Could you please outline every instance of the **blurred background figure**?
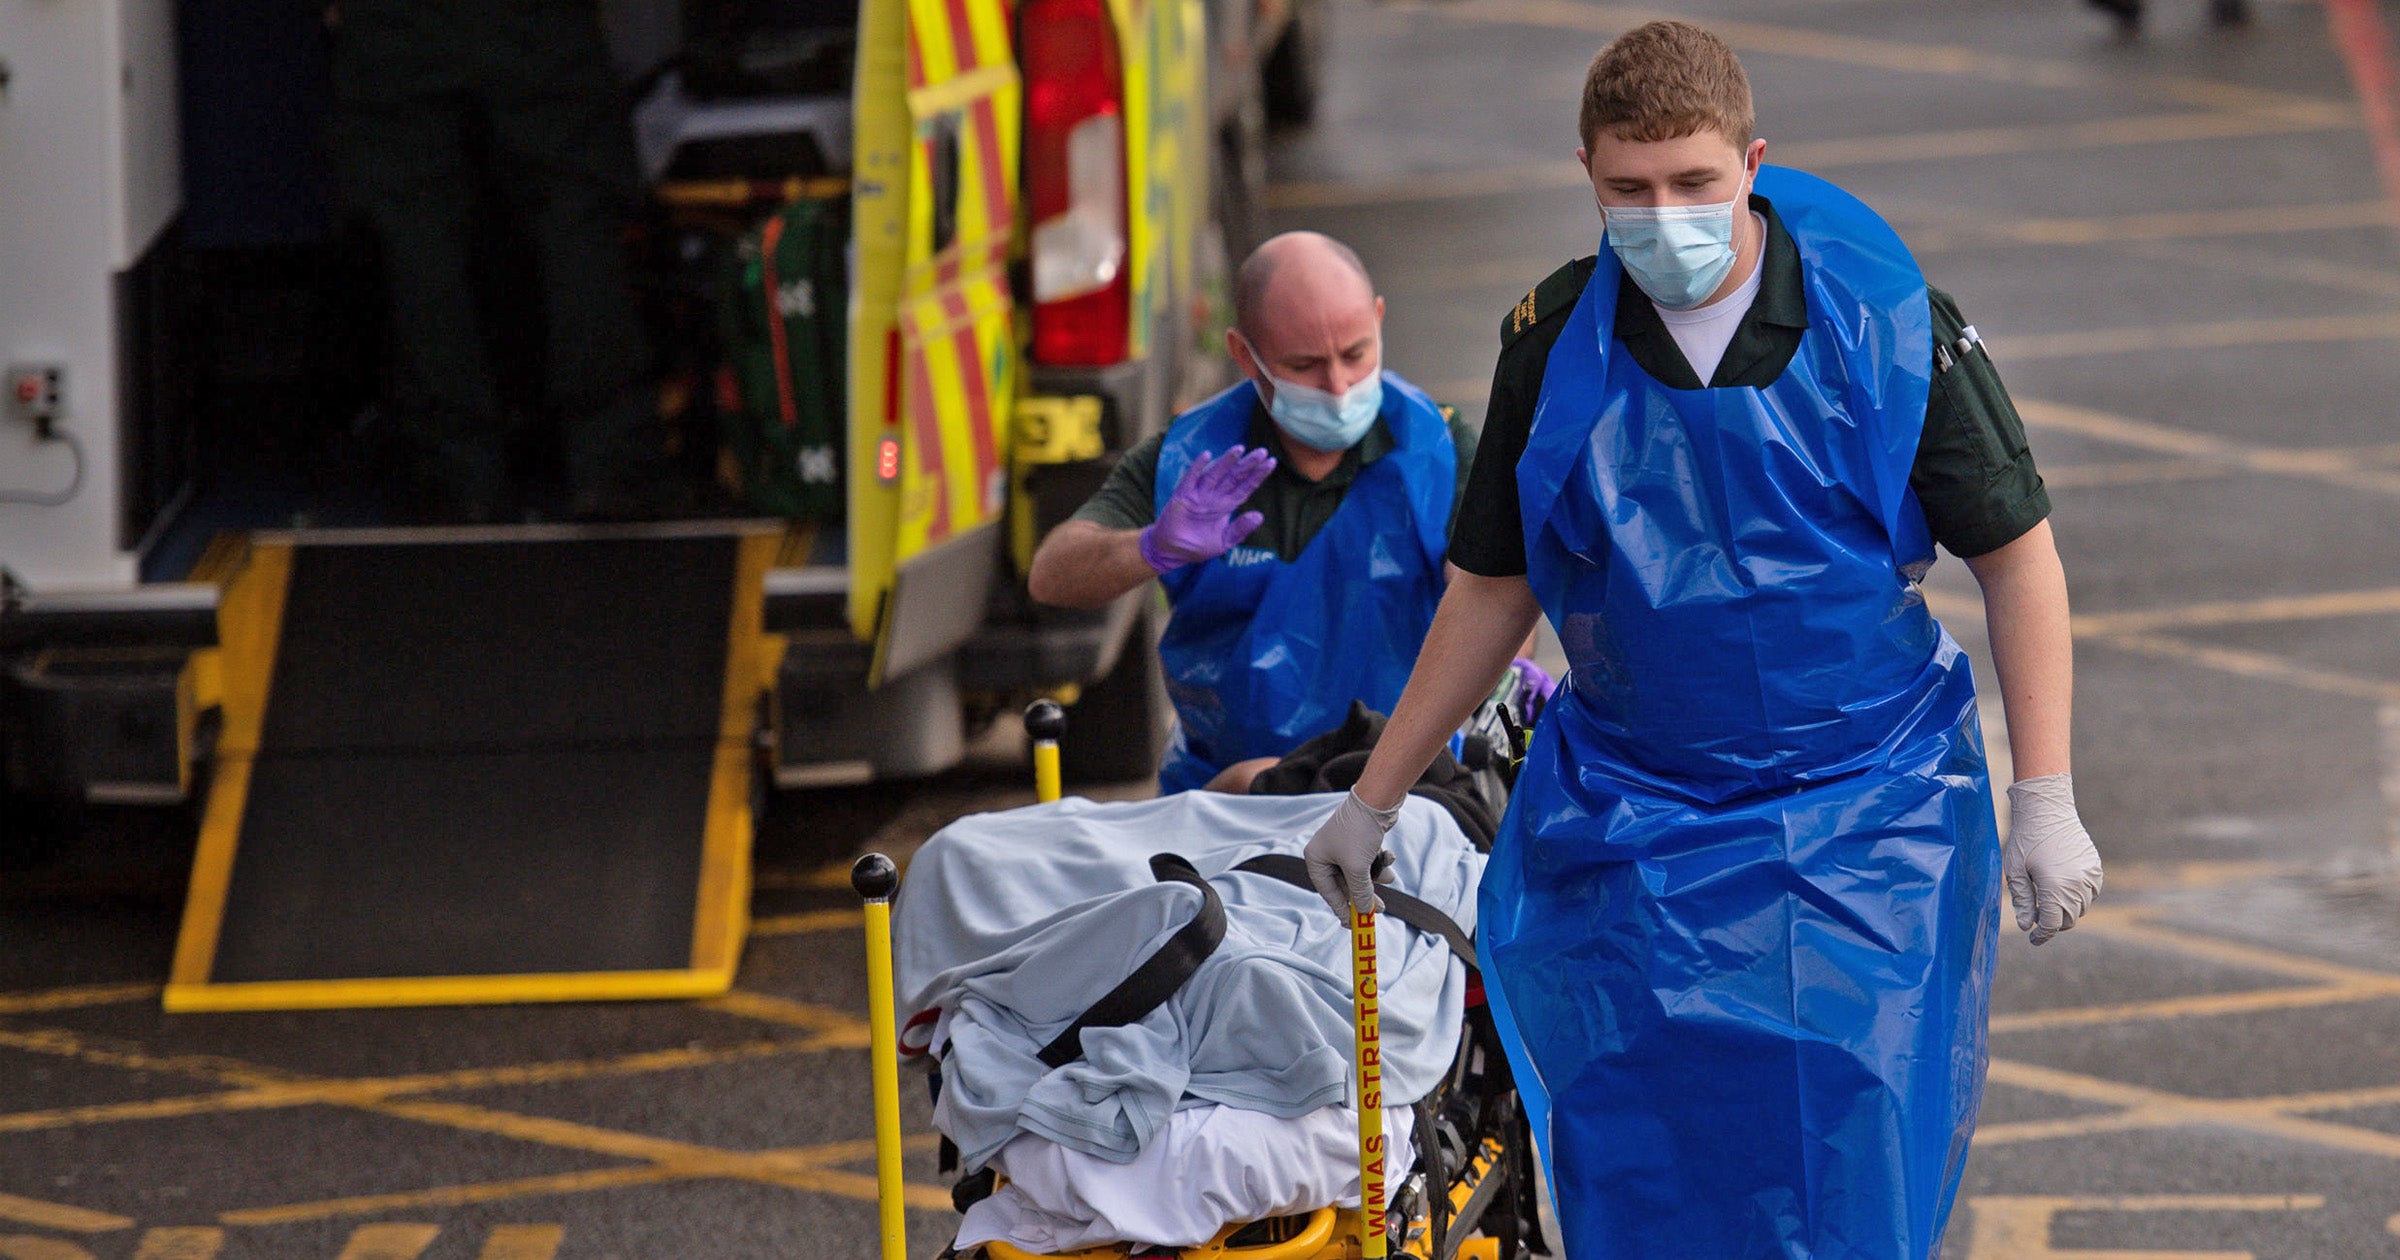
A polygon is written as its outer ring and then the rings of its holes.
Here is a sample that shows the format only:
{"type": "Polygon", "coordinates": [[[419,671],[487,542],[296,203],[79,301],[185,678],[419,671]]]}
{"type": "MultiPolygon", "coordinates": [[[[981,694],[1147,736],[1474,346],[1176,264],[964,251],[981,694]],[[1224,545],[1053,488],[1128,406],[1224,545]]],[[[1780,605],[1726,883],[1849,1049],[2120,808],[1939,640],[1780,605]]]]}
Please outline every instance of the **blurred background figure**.
{"type": "Polygon", "coordinates": [[[405,467],[395,470],[393,508],[402,517],[435,523],[501,520],[512,509],[507,420],[474,277],[492,219],[477,212],[484,189],[530,259],[538,300],[541,405],[557,428],[571,516],[619,520],[661,511],[664,482],[647,359],[626,258],[625,232],[639,187],[625,104],[606,50],[595,4],[573,0],[347,0],[326,12],[332,45],[331,153],[342,190],[367,221],[381,248],[389,302],[392,407],[405,467]]]}
{"type": "MultiPolygon", "coordinates": [[[[2113,17],[2120,34],[2127,37],[2138,35],[2141,31],[2144,15],[2144,0],[2087,0],[2088,5],[2113,17]]],[[[2248,0],[2208,0],[2211,25],[2222,28],[2248,26],[2250,19],[2248,0]]]]}

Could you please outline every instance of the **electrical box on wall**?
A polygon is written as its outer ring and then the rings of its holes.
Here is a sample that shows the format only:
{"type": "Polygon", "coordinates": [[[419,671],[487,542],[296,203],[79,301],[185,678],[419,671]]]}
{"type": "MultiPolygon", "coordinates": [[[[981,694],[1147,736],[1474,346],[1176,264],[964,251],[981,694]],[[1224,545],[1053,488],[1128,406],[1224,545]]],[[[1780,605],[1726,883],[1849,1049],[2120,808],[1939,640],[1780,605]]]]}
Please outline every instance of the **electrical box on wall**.
{"type": "Polygon", "coordinates": [[[10,365],[5,373],[5,401],[9,417],[33,425],[39,434],[47,435],[65,409],[66,366],[58,363],[10,365]]]}

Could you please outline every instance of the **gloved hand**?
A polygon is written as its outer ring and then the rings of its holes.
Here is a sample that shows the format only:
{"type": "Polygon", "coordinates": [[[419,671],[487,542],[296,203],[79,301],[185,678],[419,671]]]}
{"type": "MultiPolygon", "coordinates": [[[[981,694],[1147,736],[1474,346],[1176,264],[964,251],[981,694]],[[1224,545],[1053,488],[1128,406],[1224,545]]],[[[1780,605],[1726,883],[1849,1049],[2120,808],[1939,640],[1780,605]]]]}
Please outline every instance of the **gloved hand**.
{"type": "Polygon", "coordinates": [[[1331,910],[1348,922],[1352,908],[1366,912],[1381,911],[1381,901],[1373,892],[1373,882],[1392,882],[1390,870],[1375,870],[1376,859],[1383,851],[1383,839],[1399,819],[1399,806],[1382,811],[1366,804],[1353,790],[1314,834],[1304,850],[1308,876],[1331,910]]]}
{"type": "Polygon", "coordinates": [[[1532,659],[1519,657],[1512,662],[1519,675],[1521,706],[1528,723],[1538,721],[1541,713],[1556,691],[1557,682],[1532,659]]]}
{"type": "Polygon", "coordinates": [[[2038,946],[2070,928],[2100,891],[2103,875],[2101,859],[2075,808],[2071,774],[2060,773],[2018,781],[2009,789],[2012,823],[2003,850],[2004,874],[2015,909],[2017,926],[2038,946]]]}
{"type": "Polygon", "coordinates": [[[1217,457],[1205,452],[1185,470],[1156,522],[1139,532],[1141,557],[1159,574],[1223,555],[1259,526],[1264,515],[1255,511],[1232,515],[1272,473],[1277,464],[1271,452],[1263,448],[1247,452],[1239,444],[1217,457]]]}

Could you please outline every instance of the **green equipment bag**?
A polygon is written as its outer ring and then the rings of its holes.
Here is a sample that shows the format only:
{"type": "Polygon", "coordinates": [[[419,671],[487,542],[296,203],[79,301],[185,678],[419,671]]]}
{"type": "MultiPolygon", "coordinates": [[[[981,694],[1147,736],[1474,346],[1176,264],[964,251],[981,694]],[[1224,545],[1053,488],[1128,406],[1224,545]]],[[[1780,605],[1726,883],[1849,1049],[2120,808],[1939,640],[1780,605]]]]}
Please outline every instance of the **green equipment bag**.
{"type": "Polygon", "coordinates": [[[846,199],[812,198],[788,202],[734,243],[719,290],[721,322],[733,405],[723,409],[725,451],[732,456],[741,495],[755,510],[804,522],[833,523],[842,517],[845,499],[841,468],[846,416],[846,199]]]}

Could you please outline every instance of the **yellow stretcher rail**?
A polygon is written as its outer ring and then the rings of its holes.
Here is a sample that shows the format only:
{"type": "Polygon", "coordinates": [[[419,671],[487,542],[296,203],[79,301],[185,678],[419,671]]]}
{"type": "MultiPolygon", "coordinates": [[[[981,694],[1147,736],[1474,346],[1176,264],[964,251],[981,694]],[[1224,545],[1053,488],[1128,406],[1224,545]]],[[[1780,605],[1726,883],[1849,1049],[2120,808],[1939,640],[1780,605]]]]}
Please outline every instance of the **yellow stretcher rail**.
{"type": "Polygon", "coordinates": [[[858,860],[852,871],[852,887],[863,898],[869,993],[872,1082],[882,1260],[906,1260],[905,1213],[898,1087],[898,1058],[889,903],[899,881],[899,872],[888,856],[871,852],[858,860]]]}
{"type": "Polygon", "coordinates": [[[1386,1144],[1383,1129],[1377,972],[1377,914],[1353,909],[1351,926],[1356,1066],[1359,1086],[1357,1101],[1362,1201],[1358,1222],[1359,1253],[1363,1260],[1380,1260],[1387,1255],[1387,1227],[1386,1144]]]}
{"type": "Polygon", "coordinates": [[[1064,734],[1065,721],[1063,709],[1054,701],[1038,700],[1028,707],[1025,717],[1026,730],[1032,739],[1037,801],[1049,804],[1060,799],[1063,791],[1061,778],[1060,741],[1064,734]]]}

